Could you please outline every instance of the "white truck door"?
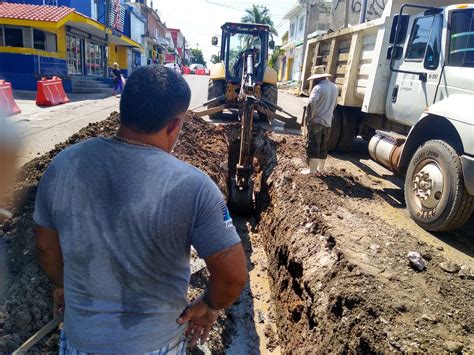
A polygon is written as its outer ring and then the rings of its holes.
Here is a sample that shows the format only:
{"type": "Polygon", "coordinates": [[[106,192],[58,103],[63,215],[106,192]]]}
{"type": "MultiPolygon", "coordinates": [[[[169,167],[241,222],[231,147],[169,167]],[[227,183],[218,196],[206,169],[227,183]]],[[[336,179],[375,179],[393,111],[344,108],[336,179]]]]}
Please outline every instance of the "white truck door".
{"type": "Polygon", "coordinates": [[[443,64],[443,54],[442,41],[444,20],[442,13],[417,16],[410,20],[411,28],[409,37],[405,43],[403,56],[394,63],[394,69],[399,71],[392,71],[391,81],[389,87],[386,104],[386,114],[389,119],[410,126],[414,125],[418,121],[424,110],[434,102],[443,64]]]}

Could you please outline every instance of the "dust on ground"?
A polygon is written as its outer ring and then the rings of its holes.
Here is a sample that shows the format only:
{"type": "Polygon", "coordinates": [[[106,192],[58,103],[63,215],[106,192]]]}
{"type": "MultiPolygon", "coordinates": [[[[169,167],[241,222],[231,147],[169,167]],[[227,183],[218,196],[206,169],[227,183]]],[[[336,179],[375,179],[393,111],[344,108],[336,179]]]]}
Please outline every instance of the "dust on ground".
{"type": "Polygon", "coordinates": [[[386,195],[362,182],[362,176],[354,176],[341,161],[329,160],[327,176],[320,178],[299,174],[300,170],[305,168],[302,138],[269,134],[276,157],[269,160],[269,174],[266,181],[269,198],[264,206],[258,232],[263,236],[269,263],[268,267],[277,317],[278,332],[283,353],[356,353],[423,352],[438,353],[463,351],[468,354],[474,351],[474,302],[472,297],[474,290],[472,267],[468,257],[457,260],[449,260],[441,247],[436,247],[420,238],[415,228],[405,228],[410,223],[400,224],[386,216],[386,195]],[[412,251],[420,253],[427,263],[426,271],[417,272],[409,265],[407,254],[412,251]]]}
{"type": "MultiPolygon", "coordinates": [[[[118,127],[118,114],[114,113],[106,120],[95,124],[91,124],[69,138],[66,142],[59,144],[50,152],[26,164],[21,171],[19,182],[10,205],[20,206],[16,210],[12,219],[0,226],[0,238],[6,246],[9,269],[8,291],[5,302],[0,307],[0,353],[11,352],[52,319],[51,284],[38,266],[34,243],[32,215],[37,184],[52,158],[66,147],[92,137],[101,136],[109,137],[114,135],[118,127]]],[[[210,125],[194,116],[188,115],[179,141],[173,155],[205,171],[216,183],[226,196],[228,175],[227,160],[229,145],[229,133],[233,127],[216,126],[210,125]]],[[[209,343],[193,352],[198,353],[223,353],[235,336],[234,347],[239,348],[239,344],[249,345],[251,349],[258,345],[258,340],[236,330],[236,323],[249,329],[254,325],[253,313],[242,323],[241,319],[242,307],[237,304],[222,314],[216,326],[212,329],[209,343]]],[[[204,263],[193,252],[192,257],[192,267],[193,271],[189,293],[190,301],[201,294],[205,287],[208,276],[204,263]]],[[[32,350],[43,352],[56,352],[58,343],[58,333],[56,331],[32,350]]],[[[249,284],[245,292],[239,303],[247,305],[251,296],[249,284]]],[[[239,228],[240,235],[247,235],[247,228],[239,228]]]]}

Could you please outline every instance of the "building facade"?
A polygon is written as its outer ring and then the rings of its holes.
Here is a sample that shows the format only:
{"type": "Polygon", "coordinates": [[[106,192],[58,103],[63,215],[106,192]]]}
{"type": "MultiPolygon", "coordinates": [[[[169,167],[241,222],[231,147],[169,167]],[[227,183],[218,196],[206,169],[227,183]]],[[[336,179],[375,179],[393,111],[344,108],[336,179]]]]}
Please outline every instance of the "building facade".
{"type": "Polygon", "coordinates": [[[12,82],[13,88],[21,90],[36,90],[36,81],[42,77],[56,75],[62,77],[64,86],[69,93],[72,89],[72,78],[80,76],[108,77],[113,63],[118,62],[125,76],[128,74],[129,51],[136,50],[140,51],[141,46],[126,35],[126,10],[120,0],[110,0],[109,19],[105,19],[104,0],[57,0],[53,5],[41,5],[44,1],[32,0],[0,2],[0,78],[12,82]]]}
{"type": "Polygon", "coordinates": [[[297,3],[290,9],[284,17],[289,22],[288,37],[288,42],[282,46],[285,51],[285,73],[283,77],[283,81],[296,81],[300,80],[301,70],[303,63],[303,48],[306,20],[306,9],[303,4],[297,3]]]}

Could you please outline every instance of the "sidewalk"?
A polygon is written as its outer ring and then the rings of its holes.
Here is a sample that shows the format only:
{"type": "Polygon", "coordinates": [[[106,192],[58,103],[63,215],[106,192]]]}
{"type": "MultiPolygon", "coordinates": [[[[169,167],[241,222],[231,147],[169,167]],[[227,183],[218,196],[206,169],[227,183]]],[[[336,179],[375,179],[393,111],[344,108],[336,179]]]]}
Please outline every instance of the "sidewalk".
{"type": "Polygon", "coordinates": [[[38,107],[35,103],[35,92],[25,92],[15,91],[14,96],[18,105],[23,112],[10,118],[17,124],[24,137],[23,148],[19,163],[22,165],[34,158],[47,152],[53,148],[58,142],[62,142],[88,124],[106,119],[112,111],[119,111],[119,98],[113,97],[108,97],[104,98],[104,95],[84,95],[72,94],[68,95],[71,101],[70,103],[62,105],[50,107],[38,107]]]}

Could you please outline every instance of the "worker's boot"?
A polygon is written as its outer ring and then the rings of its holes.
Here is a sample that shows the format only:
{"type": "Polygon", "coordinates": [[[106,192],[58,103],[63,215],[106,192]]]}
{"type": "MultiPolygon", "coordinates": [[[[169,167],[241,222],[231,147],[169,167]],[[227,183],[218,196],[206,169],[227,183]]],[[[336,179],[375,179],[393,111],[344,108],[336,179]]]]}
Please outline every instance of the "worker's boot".
{"type": "Polygon", "coordinates": [[[303,171],[300,172],[305,175],[314,174],[316,174],[318,170],[318,159],[309,159],[309,168],[303,170],[303,171]]]}
{"type": "Polygon", "coordinates": [[[326,161],[326,159],[318,159],[318,171],[320,174],[324,174],[324,169],[326,161]]]}

